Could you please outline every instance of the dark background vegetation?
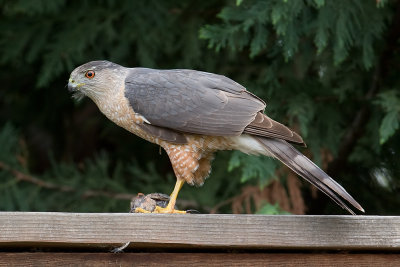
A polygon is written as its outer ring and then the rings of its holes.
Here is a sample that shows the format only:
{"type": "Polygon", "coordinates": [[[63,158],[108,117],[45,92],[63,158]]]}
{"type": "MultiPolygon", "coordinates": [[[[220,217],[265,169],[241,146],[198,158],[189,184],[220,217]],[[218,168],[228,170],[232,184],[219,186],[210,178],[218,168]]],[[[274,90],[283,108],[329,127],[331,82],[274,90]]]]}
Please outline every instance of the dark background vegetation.
{"type": "MultiPolygon", "coordinates": [[[[400,26],[400,2],[372,0],[290,0],[132,1],[0,0],[0,210],[95,212],[128,211],[129,198],[139,192],[171,192],[175,179],[167,156],[158,147],[130,134],[107,120],[90,100],[73,101],[66,89],[69,73],[77,66],[91,60],[106,59],[128,67],[140,66],[156,68],[190,68],[223,74],[241,83],[267,101],[267,114],[300,132],[308,146],[303,152],[321,166],[350,192],[363,206],[368,214],[399,214],[400,150],[399,126],[400,112],[400,63],[399,48],[400,26]]],[[[328,214],[344,213],[334,203],[275,161],[267,158],[252,157],[236,152],[220,152],[214,162],[212,175],[201,188],[183,187],[178,206],[204,212],[328,214]]]]}

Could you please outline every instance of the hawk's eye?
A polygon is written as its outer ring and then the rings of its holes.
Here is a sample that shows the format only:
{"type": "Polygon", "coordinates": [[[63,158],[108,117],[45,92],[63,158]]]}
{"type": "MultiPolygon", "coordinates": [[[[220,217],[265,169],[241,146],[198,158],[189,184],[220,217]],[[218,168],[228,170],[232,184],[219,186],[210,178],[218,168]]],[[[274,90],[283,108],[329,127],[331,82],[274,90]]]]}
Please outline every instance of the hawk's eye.
{"type": "Polygon", "coordinates": [[[85,73],[85,77],[90,79],[94,78],[95,74],[96,73],[92,70],[89,70],[85,73]]]}

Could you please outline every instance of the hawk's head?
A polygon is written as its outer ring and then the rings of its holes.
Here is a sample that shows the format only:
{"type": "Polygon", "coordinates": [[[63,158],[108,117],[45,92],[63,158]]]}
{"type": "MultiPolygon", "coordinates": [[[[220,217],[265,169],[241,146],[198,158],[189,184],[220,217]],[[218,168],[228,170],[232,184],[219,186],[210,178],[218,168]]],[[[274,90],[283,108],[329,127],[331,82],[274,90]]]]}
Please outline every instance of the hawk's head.
{"type": "Polygon", "coordinates": [[[68,90],[74,93],[73,97],[79,99],[87,96],[94,100],[99,99],[102,97],[107,97],[111,90],[117,90],[122,80],[123,81],[126,74],[126,68],[114,63],[103,60],[101,61],[92,61],[82,65],[73,70],[70,76],[68,84],[68,90]]]}

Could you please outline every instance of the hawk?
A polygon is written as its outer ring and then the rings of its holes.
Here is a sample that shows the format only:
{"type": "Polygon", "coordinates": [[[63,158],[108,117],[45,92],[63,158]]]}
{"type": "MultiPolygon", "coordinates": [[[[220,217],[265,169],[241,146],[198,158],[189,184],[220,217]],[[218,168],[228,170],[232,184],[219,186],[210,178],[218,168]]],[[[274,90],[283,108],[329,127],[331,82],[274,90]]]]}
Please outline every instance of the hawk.
{"type": "MultiPolygon", "coordinates": [[[[192,185],[202,185],[205,179],[210,173],[214,153],[219,150],[239,150],[245,153],[275,157],[299,175],[322,191],[341,207],[354,214],[348,204],[363,212],[363,208],[342,187],[310,160],[293,147],[292,144],[305,146],[303,139],[295,132],[264,114],[265,102],[238,83],[224,76],[200,71],[184,69],[161,70],[146,68],[127,68],[105,60],[89,62],[78,67],[71,73],[68,84],[69,91],[74,92],[74,97],[79,98],[86,96],[92,99],[105,116],[118,125],[136,135],[163,148],[169,156],[177,181],[166,208],[158,207],[152,212],[161,213],[185,213],[174,208],[179,191],[185,182],[192,185]]],[[[137,212],[147,212],[138,208],[137,212]]]]}

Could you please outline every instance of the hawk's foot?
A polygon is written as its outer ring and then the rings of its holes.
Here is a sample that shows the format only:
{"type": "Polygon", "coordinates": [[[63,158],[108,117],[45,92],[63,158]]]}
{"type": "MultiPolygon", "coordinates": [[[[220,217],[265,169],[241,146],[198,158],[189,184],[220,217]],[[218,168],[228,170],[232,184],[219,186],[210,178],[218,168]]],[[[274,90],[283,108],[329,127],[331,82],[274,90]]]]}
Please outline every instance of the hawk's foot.
{"type": "Polygon", "coordinates": [[[134,212],[137,213],[173,213],[184,214],[188,212],[182,210],[178,210],[173,208],[172,209],[168,207],[168,206],[164,208],[165,207],[156,206],[154,210],[153,211],[149,211],[142,208],[136,208],[134,212]]]}
{"type": "Polygon", "coordinates": [[[183,214],[187,213],[186,211],[174,209],[174,208],[169,207],[169,204],[168,206],[164,208],[159,206],[156,206],[155,211],[154,209],[153,213],[176,213],[183,214]]]}
{"type": "Polygon", "coordinates": [[[178,194],[184,183],[184,180],[177,179],[174,189],[171,195],[169,196],[162,194],[157,193],[146,195],[140,193],[131,203],[131,212],[140,213],[176,213],[183,214],[187,213],[186,211],[176,210],[175,205],[178,194]]]}
{"type": "Polygon", "coordinates": [[[131,202],[131,212],[136,213],[178,213],[183,214],[187,211],[177,210],[175,205],[173,203],[169,203],[171,198],[167,195],[159,193],[154,193],[146,195],[139,193],[131,202]]]}

